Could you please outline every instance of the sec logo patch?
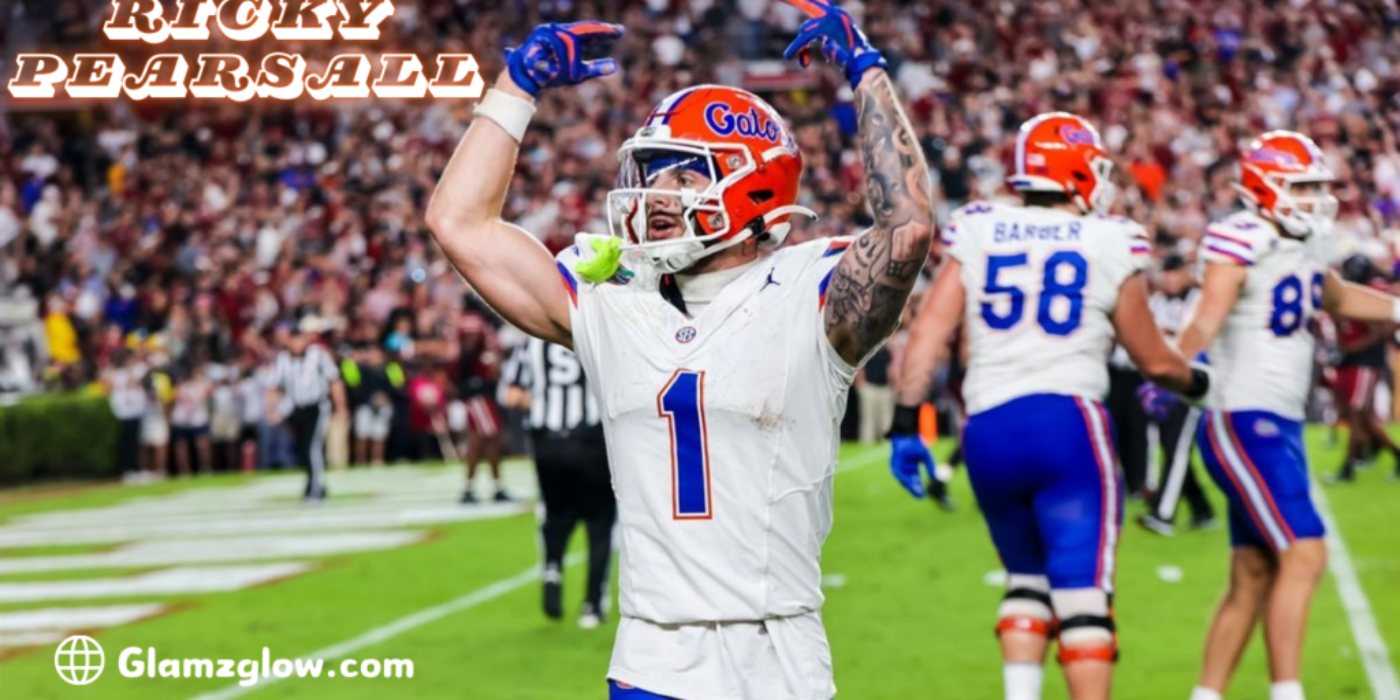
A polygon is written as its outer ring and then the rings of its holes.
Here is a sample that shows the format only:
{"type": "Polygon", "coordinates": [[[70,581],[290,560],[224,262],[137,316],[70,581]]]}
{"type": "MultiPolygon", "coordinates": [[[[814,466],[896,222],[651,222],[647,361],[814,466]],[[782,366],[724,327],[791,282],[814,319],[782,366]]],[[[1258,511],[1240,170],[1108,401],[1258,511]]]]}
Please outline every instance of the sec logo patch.
{"type": "Polygon", "coordinates": [[[695,328],[691,326],[686,326],[677,331],[675,338],[679,342],[683,344],[688,343],[694,340],[697,334],[697,332],[695,328]]]}

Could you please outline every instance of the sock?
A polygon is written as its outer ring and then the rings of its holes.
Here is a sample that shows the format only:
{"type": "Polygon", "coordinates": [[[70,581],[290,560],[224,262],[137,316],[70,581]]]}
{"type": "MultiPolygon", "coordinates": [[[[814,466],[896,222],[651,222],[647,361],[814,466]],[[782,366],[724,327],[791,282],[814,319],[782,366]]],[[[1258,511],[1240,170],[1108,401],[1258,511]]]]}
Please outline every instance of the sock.
{"type": "Polygon", "coordinates": [[[1040,700],[1043,680],[1043,668],[1041,664],[1030,662],[1006,662],[1004,668],[1005,700],[1040,700]]]}
{"type": "Polygon", "coordinates": [[[1206,688],[1198,686],[1193,691],[1189,700],[1223,700],[1222,696],[1216,691],[1206,688]]]}
{"type": "Polygon", "coordinates": [[[1303,689],[1300,681],[1295,680],[1291,681],[1272,682],[1270,689],[1270,700],[1305,700],[1303,689]]]}

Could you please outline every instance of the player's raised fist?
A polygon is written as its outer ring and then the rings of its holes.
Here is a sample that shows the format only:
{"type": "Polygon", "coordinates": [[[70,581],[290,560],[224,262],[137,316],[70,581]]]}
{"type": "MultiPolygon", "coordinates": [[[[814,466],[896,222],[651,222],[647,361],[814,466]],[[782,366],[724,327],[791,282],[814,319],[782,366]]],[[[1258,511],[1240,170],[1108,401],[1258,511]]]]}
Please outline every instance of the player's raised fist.
{"type": "Polygon", "coordinates": [[[617,73],[619,66],[615,59],[607,58],[584,60],[586,50],[615,40],[623,36],[625,30],[622,26],[594,21],[582,21],[567,24],[547,23],[535,28],[520,46],[506,49],[506,61],[511,80],[524,91],[537,98],[540,89],[581,83],[587,80],[617,73]]]}
{"type": "Polygon", "coordinates": [[[828,63],[841,67],[852,88],[857,87],[865,72],[873,68],[885,68],[887,64],[881,52],[872,47],[869,42],[848,13],[827,0],[786,0],[812,17],[802,24],[798,35],[785,51],[784,58],[789,60],[796,58],[803,67],[810,66],[813,51],[820,53],[828,63]]]}

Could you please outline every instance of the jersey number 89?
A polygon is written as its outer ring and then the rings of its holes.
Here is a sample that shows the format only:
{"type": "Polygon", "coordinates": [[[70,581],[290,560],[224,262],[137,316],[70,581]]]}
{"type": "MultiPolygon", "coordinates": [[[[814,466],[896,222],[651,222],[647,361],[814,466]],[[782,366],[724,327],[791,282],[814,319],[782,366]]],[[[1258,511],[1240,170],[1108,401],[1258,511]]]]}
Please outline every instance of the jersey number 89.
{"type": "MultiPolygon", "coordinates": [[[[1304,286],[1302,281],[1297,275],[1289,275],[1281,280],[1274,288],[1272,294],[1272,308],[1270,316],[1270,329],[1277,337],[1287,337],[1292,335],[1304,325],[1308,317],[1304,294],[1304,286]]],[[[1322,300],[1323,277],[1321,273],[1317,273],[1312,277],[1310,293],[1313,310],[1320,308],[1322,300]]]]}
{"type": "MultiPolygon", "coordinates": [[[[1036,322],[1048,334],[1054,336],[1068,336],[1080,327],[1083,311],[1083,291],[1088,281],[1088,263],[1078,251],[1057,251],[1046,259],[1041,277],[1042,287],[1037,298],[1036,322]],[[1069,310],[1057,316],[1054,303],[1056,299],[1065,299],[1069,310]],[[1062,279],[1065,270],[1068,270],[1067,279],[1062,279]]],[[[1002,284],[998,279],[1003,271],[1029,265],[1028,255],[1024,253],[989,256],[983,295],[989,299],[981,302],[981,317],[990,328],[1003,331],[1010,330],[1022,320],[1025,312],[1026,292],[1018,286],[1002,284]],[[1009,309],[1004,313],[998,313],[993,295],[1003,295],[1009,302],[1009,309]]]]}

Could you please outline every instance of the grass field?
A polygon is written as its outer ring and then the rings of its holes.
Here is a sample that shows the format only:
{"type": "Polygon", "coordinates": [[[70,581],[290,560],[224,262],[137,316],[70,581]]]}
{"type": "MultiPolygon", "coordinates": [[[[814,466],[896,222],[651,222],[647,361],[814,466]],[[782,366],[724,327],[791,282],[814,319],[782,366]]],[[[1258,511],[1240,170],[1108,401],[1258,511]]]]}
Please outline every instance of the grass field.
{"type": "MultiPolygon", "coordinates": [[[[305,510],[291,500],[301,485],[295,476],[225,477],[138,487],[109,486],[0,492],[0,654],[0,699],[9,700],[56,698],[264,698],[558,700],[601,697],[613,626],[590,632],[544,620],[538,611],[534,520],[529,507],[479,509],[482,516],[464,520],[455,504],[456,469],[394,469],[333,475],[331,506],[305,510]],[[318,654],[363,659],[412,659],[413,679],[290,679],[241,688],[236,679],[130,679],[117,672],[117,655],[126,647],[154,647],[161,658],[257,659],[268,646],[274,659],[318,654]],[[76,629],[89,633],[106,649],[105,672],[91,686],[68,686],[54,672],[55,641],[76,629]],[[139,610],[147,612],[126,624],[52,621],[58,608],[139,610]],[[188,580],[231,590],[195,590],[167,580],[170,570],[184,568],[188,580]]],[[[996,558],[963,476],[954,485],[960,509],[950,515],[908,498],[887,475],[883,448],[846,447],[836,487],[836,526],[823,555],[828,584],[825,612],[842,699],[999,699],[1000,672],[992,626],[1000,592],[996,558]]],[[[1128,524],[1121,546],[1118,603],[1122,651],[1117,698],[1184,700],[1195,678],[1206,624],[1224,583],[1228,547],[1223,529],[1158,538],[1128,524]]],[[[1388,460],[1353,485],[1324,491],[1382,635],[1390,645],[1389,664],[1400,665],[1400,483],[1388,481],[1388,460]]],[[[1310,699],[1374,698],[1334,579],[1327,577],[1314,609],[1304,671],[1310,699]]],[[[1267,700],[1267,678],[1257,638],[1229,695],[1232,700],[1267,700]]],[[[1334,467],[1339,456],[1318,431],[1309,436],[1315,471],[1334,467]]],[[[574,565],[565,579],[570,609],[581,596],[581,566],[574,565]]],[[[528,492],[529,472],[522,463],[512,469],[512,485],[528,492]]],[[[1046,698],[1066,698],[1057,673],[1050,673],[1046,698]]]]}

